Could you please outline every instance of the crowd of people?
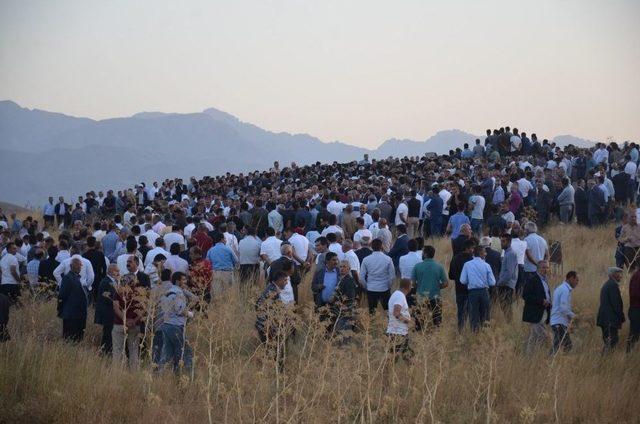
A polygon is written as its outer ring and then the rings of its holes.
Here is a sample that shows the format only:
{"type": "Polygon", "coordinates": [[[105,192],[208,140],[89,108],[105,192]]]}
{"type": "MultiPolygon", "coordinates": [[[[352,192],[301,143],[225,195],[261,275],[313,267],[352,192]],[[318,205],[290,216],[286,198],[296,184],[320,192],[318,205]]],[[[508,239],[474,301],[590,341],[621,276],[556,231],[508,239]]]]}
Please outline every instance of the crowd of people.
{"type": "Polygon", "coordinates": [[[409,359],[411,331],[431,331],[442,324],[442,290],[454,284],[458,331],[478,332],[498,309],[511,322],[514,303],[523,302],[522,321],[528,325],[527,354],[543,347],[552,333],[551,352],[571,350],[572,293],[579,283],[579,275],[571,270],[553,291],[550,279],[550,247],[540,231],[551,222],[592,227],[617,222],[615,266],[609,267],[601,295],[597,323],[602,330],[605,352],[615,348],[625,316],[619,284],[626,266],[632,271],[628,316],[632,326],[626,348],[631,351],[640,336],[640,275],[637,258],[640,245],[637,208],[639,151],[636,143],[597,145],[592,148],[560,147],[514,128],[488,129],[486,139],[445,154],[369,161],[367,154],[362,161],[282,167],[278,162],[265,171],[148,183],[119,191],[89,192],[70,203],[50,196],[42,211],[42,220],[1,215],[0,339],[9,340],[7,324],[10,305],[20,306],[22,292],[29,290],[36,299],[56,297],[65,340],[82,340],[90,308],[95,309],[94,322],[102,327],[101,350],[117,363],[139,367],[141,339],[151,334],[150,353],[155,364],[191,367],[191,353],[185,330],[193,313],[206,313],[225,291],[237,286],[258,285],[264,288],[257,301],[255,329],[260,340],[279,357],[293,331],[290,316],[299,301],[299,285],[309,273],[313,305],[329,336],[339,336],[340,343],[349,343],[351,333],[359,331],[358,313],[376,314],[380,305],[387,315],[387,331],[393,351],[409,359]],[[446,271],[431,240],[444,236],[451,240],[452,258],[446,271]]]}

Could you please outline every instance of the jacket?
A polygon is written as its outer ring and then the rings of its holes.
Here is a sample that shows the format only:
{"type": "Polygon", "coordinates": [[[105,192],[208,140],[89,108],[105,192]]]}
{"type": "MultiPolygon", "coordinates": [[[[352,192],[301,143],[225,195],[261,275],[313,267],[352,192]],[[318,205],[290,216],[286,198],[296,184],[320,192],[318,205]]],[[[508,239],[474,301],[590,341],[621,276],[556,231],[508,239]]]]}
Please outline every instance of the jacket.
{"type": "Polygon", "coordinates": [[[100,281],[96,295],[97,297],[95,307],[94,323],[105,326],[113,325],[114,317],[114,313],[113,300],[116,294],[114,283],[110,277],[106,276],[100,281]]]}
{"type": "Polygon", "coordinates": [[[73,272],[68,272],[62,279],[58,296],[58,316],[63,319],[86,319],[87,313],[88,300],[81,283],[79,275],[73,272]]]}
{"type": "Polygon", "coordinates": [[[607,327],[620,328],[625,321],[625,318],[623,310],[623,302],[620,291],[619,284],[610,278],[601,288],[600,297],[600,303],[597,316],[597,326],[602,327],[607,327]]]}
{"type": "Polygon", "coordinates": [[[540,323],[546,310],[547,316],[545,323],[549,323],[550,315],[550,306],[545,307],[544,302],[546,298],[544,287],[540,277],[536,272],[525,284],[523,289],[522,296],[524,300],[524,305],[522,319],[523,322],[534,323],[540,323]]]}
{"type": "Polygon", "coordinates": [[[409,252],[408,245],[409,238],[407,234],[403,234],[399,237],[398,237],[388,254],[392,258],[394,266],[398,270],[399,258],[409,252]]]}

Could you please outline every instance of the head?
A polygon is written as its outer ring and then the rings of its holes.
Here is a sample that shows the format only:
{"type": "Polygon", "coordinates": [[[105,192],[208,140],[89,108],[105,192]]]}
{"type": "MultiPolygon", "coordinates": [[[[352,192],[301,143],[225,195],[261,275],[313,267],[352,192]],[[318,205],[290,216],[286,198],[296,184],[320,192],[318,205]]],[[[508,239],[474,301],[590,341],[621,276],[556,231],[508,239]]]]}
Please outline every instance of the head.
{"type": "Polygon", "coordinates": [[[187,277],[184,273],[180,272],[176,272],[172,274],[171,279],[172,284],[177,285],[175,286],[181,287],[186,286],[187,281],[187,277]]]}
{"type": "Polygon", "coordinates": [[[326,237],[319,237],[315,242],[315,249],[317,253],[323,253],[327,251],[328,247],[328,241],[326,237]]]}
{"type": "Polygon", "coordinates": [[[110,264],[107,270],[108,275],[115,280],[119,280],[120,274],[117,264],[113,263],[111,264],[110,264]]]}
{"type": "Polygon", "coordinates": [[[579,278],[577,272],[573,271],[569,271],[566,275],[565,279],[569,285],[573,288],[577,286],[579,282],[579,278]]]}
{"type": "Polygon", "coordinates": [[[346,276],[350,274],[350,264],[348,260],[343,260],[339,262],[339,272],[342,277],[346,276]]]}
{"type": "Polygon", "coordinates": [[[423,250],[422,255],[423,259],[433,259],[435,256],[435,249],[433,246],[429,245],[428,245],[423,248],[423,250]]]}
{"type": "Polygon", "coordinates": [[[338,258],[336,253],[334,252],[327,252],[325,258],[325,264],[327,269],[331,271],[335,269],[338,264],[338,258]]]}
{"type": "Polygon", "coordinates": [[[546,277],[548,274],[550,267],[549,262],[545,260],[542,260],[537,263],[537,271],[541,276],[546,277]]]}
{"type": "Polygon", "coordinates": [[[621,282],[623,275],[623,271],[621,268],[615,267],[611,267],[608,271],[609,278],[617,282],[621,282]]]}
{"type": "Polygon", "coordinates": [[[281,251],[281,255],[286,257],[288,258],[292,258],[293,256],[293,249],[291,244],[282,244],[280,249],[281,251]]]}
{"type": "Polygon", "coordinates": [[[398,289],[402,292],[405,296],[409,294],[411,290],[412,284],[410,279],[404,279],[404,278],[400,280],[398,289]]]}
{"type": "Polygon", "coordinates": [[[139,260],[137,256],[133,255],[127,259],[126,266],[129,273],[137,273],[139,265],[139,260]]]}
{"type": "Polygon", "coordinates": [[[485,247],[478,245],[479,246],[475,246],[473,250],[473,256],[476,257],[483,259],[486,257],[486,251],[485,247]]]}
{"type": "Polygon", "coordinates": [[[508,249],[511,245],[512,238],[511,234],[503,233],[500,237],[501,248],[504,250],[508,249]]]}
{"type": "Polygon", "coordinates": [[[82,261],[78,258],[73,258],[70,265],[71,271],[77,274],[79,274],[82,268],[82,261]]]}
{"type": "Polygon", "coordinates": [[[288,280],[288,276],[285,272],[281,271],[279,271],[275,276],[273,282],[279,289],[283,289],[286,285],[288,280]]]}

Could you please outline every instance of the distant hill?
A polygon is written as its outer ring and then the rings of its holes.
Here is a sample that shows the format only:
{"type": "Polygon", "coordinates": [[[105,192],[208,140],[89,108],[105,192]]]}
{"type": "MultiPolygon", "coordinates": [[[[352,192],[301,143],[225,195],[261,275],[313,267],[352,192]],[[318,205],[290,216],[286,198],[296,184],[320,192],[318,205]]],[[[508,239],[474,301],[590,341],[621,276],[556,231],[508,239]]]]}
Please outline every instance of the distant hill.
{"type": "MultiPolygon", "coordinates": [[[[458,130],[441,131],[423,141],[389,139],[372,151],[340,142],[326,143],[311,135],[269,131],[243,121],[228,113],[212,108],[196,113],[141,112],[129,117],[100,120],[80,118],[34,109],[24,108],[11,101],[0,101],[0,179],[2,186],[0,193],[2,200],[17,204],[40,207],[49,195],[64,195],[68,200],[91,190],[121,189],[142,181],[162,180],[166,178],[217,175],[227,172],[243,172],[268,168],[277,160],[286,165],[293,162],[303,165],[318,161],[325,162],[359,160],[366,152],[372,158],[414,156],[432,152],[442,154],[468,143],[472,146],[477,136],[458,130]]],[[[557,137],[563,143],[572,136],[557,137]]],[[[580,139],[571,138],[576,145],[580,139]]]]}

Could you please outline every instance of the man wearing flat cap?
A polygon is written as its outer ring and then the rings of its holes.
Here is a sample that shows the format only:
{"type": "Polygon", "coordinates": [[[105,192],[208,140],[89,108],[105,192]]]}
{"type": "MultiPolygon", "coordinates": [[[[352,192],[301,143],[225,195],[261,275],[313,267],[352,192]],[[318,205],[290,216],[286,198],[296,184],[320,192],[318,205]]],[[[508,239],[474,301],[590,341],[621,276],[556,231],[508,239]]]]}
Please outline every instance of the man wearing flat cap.
{"type": "Polygon", "coordinates": [[[610,267],[608,270],[608,280],[603,284],[600,294],[600,304],[597,317],[597,326],[601,327],[604,344],[603,350],[603,354],[610,352],[617,344],[619,339],[618,332],[625,320],[623,309],[623,303],[619,286],[620,281],[622,280],[623,270],[617,267],[610,267]]]}

